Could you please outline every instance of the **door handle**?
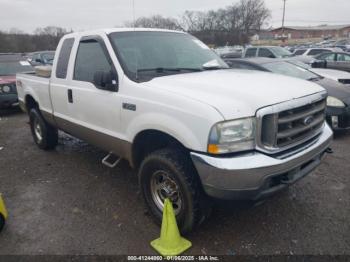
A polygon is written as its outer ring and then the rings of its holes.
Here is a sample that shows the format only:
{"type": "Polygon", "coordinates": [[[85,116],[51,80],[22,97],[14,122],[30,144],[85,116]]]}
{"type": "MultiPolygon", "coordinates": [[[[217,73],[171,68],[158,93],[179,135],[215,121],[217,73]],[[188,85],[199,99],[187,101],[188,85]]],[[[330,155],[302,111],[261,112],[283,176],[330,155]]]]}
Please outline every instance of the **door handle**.
{"type": "Polygon", "coordinates": [[[68,101],[69,103],[73,103],[73,98],[72,89],[68,89],[68,101]]]}

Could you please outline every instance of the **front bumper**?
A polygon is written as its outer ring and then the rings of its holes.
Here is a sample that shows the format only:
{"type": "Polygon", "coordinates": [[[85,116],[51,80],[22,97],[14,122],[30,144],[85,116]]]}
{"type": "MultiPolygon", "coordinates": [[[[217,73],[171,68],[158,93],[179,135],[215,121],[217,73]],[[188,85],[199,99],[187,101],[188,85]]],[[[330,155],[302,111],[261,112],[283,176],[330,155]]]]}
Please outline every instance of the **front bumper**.
{"type": "Polygon", "coordinates": [[[326,118],[328,123],[332,128],[334,130],[341,130],[350,129],[350,106],[349,108],[348,106],[343,108],[327,107],[326,114],[326,118]]]}
{"type": "Polygon", "coordinates": [[[286,158],[273,157],[256,151],[255,152],[233,157],[215,157],[197,153],[191,153],[191,157],[200,177],[205,192],[212,197],[222,199],[234,199],[257,200],[268,196],[284,188],[310,173],[314,169],[320,164],[322,157],[330,145],[333,135],[332,131],[326,123],[323,131],[317,139],[297,153],[286,158]]]}
{"type": "Polygon", "coordinates": [[[0,109],[12,107],[18,105],[18,95],[16,94],[0,94],[0,109]]]}

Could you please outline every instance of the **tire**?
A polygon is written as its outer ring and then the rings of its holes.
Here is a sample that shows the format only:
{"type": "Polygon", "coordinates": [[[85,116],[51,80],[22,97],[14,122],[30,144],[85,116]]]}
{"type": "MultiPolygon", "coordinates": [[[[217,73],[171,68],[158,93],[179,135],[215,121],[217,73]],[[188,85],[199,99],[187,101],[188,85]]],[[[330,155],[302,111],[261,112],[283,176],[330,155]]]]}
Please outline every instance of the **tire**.
{"type": "Polygon", "coordinates": [[[40,112],[37,108],[32,108],[29,113],[30,122],[30,126],[32,134],[34,141],[40,149],[46,150],[50,150],[55,148],[58,143],[58,133],[57,129],[53,127],[45,121],[40,112]]]}
{"type": "Polygon", "coordinates": [[[4,216],[0,213],[0,232],[1,232],[5,224],[5,220],[4,216]]]}
{"type": "Polygon", "coordinates": [[[178,225],[181,233],[185,234],[191,231],[201,224],[209,215],[211,210],[211,205],[204,193],[197,173],[187,153],[178,150],[170,149],[163,149],[154,152],[147,156],[142,163],[139,172],[139,182],[146,204],[150,210],[157,224],[161,225],[162,217],[162,205],[166,196],[172,201],[178,225]]]}

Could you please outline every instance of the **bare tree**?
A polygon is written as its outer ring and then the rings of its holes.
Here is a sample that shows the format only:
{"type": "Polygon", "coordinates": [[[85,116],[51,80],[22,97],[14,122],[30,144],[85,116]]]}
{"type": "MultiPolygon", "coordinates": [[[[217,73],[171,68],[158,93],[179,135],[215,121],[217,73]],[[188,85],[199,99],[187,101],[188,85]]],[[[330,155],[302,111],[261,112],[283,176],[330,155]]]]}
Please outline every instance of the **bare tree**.
{"type": "Polygon", "coordinates": [[[153,15],[155,16],[147,17],[141,17],[136,20],[135,23],[130,21],[125,23],[125,26],[132,27],[138,27],[157,28],[173,30],[183,30],[179,23],[176,19],[172,18],[167,18],[160,15],[153,15]]]}
{"type": "Polygon", "coordinates": [[[240,2],[231,5],[225,8],[206,12],[186,11],[182,17],[181,22],[182,26],[188,31],[197,36],[203,40],[212,44],[239,43],[247,43],[249,40],[249,36],[261,30],[262,26],[266,23],[270,16],[270,11],[266,8],[264,0],[241,0],[240,2]]]}

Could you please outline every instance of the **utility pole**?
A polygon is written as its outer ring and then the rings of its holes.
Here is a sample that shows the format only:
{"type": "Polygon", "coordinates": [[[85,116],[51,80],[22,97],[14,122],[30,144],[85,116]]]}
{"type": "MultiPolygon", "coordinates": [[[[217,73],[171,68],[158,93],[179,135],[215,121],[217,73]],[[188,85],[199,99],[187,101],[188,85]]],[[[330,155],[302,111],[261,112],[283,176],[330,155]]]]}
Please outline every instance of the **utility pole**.
{"type": "Polygon", "coordinates": [[[286,1],[287,0],[281,0],[284,2],[283,9],[282,25],[282,40],[283,44],[285,42],[284,35],[284,29],[285,29],[284,27],[285,17],[286,1]]]}

